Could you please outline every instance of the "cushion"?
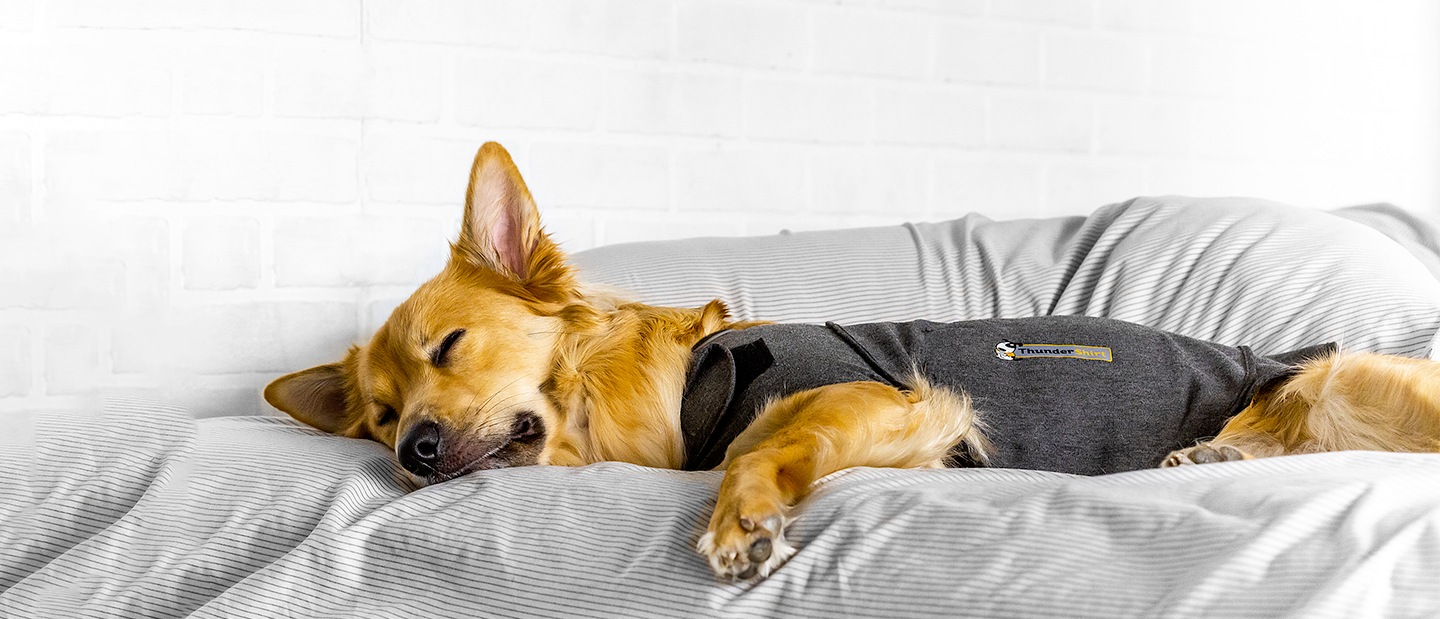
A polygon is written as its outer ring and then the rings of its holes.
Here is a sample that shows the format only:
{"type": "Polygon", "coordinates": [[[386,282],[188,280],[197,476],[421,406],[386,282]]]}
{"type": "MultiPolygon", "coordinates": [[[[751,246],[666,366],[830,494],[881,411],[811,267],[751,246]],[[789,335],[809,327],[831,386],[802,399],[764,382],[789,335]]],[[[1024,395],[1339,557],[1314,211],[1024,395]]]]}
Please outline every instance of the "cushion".
{"type": "Polygon", "coordinates": [[[693,307],[718,297],[740,318],[795,322],[861,322],[924,319],[944,321],[1057,314],[1097,316],[1125,320],[1229,345],[1248,345],[1264,355],[1334,341],[1345,349],[1427,357],[1440,325],[1440,284],[1419,259],[1385,234],[1360,223],[1324,212],[1249,198],[1191,198],[1144,197],[1102,207],[1087,217],[994,221],[976,214],[945,222],[742,238],[711,238],[613,245],[581,252],[574,257],[589,280],[629,289],[651,304],[693,307]]]}

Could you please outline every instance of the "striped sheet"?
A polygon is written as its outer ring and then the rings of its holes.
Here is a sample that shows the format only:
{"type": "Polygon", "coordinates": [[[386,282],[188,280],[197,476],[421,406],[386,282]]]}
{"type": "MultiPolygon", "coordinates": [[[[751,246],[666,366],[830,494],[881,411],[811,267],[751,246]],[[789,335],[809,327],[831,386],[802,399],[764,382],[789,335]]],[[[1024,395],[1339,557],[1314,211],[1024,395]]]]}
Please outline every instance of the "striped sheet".
{"type": "Polygon", "coordinates": [[[1163,197],[1141,198],[1101,208],[1088,217],[1002,221],[972,215],[951,222],[735,239],[705,239],[606,246],[576,255],[588,279],[633,290],[650,303],[691,307],[719,297],[740,317],[784,322],[950,320],[1054,314],[1100,316],[1130,321],[1230,345],[1248,345],[1265,354],[1336,340],[1349,349],[1427,357],[1440,326],[1440,284],[1410,252],[1377,230],[1327,213],[1248,198],[1210,199],[1163,197]]]}
{"type": "Polygon", "coordinates": [[[1130,473],[1094,478],[1009,470],[847,470],[821,481],[789,532],[802,548],[791,562],[760,584],[716,584],[691,548],[710,507],[720,474],[667,471],[610,463],[578,468],[538,467],[482,472],[414,492],[389,454],[373,443],[328,436],[275,417],[192,419],[132,402],[101,417],[37,416],[37,451],[23,456],[8,448],[0,461],[0,617],[838,617],[1111,617],[1134,616],[1291,617],[1435,616],[1440,603],[1440,456],[1344,453],[1130,473]]]}

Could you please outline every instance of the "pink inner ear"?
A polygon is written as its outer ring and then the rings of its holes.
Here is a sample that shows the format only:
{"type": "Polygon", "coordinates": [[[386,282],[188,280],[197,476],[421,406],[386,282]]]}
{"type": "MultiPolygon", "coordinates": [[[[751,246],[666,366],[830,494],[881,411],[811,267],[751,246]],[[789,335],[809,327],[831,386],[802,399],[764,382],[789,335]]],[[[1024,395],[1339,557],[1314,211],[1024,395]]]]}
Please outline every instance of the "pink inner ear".
{"type": "Polygon", "coordinates": [[[492,259],[518,277],[523,278],[527,276],[526,262],[530,248],[524,246],[524,223],[525,210],[520,192],[506,172],[498,166],[491,165],[483,171],[477,191],[474,218],[475,230],[486,235],[492,259]]]}
{"type": "Polygon", "coordinates": [[[499,262],[509,268],[511,272],[521,277],[526,277],[525,254],[522,248],[522,232],[517,220],[520,215],[513,192],[506,192],[505,196],[495,204],[497,215],[493,220],[490,230],[492,244],[499,262]]]}

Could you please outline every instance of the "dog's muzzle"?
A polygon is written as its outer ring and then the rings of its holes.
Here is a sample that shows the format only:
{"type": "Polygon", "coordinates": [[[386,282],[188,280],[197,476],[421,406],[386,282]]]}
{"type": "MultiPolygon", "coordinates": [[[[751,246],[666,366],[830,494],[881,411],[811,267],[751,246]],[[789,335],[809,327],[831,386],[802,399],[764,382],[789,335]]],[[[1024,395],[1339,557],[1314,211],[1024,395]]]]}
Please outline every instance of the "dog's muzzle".
{"type": "Polygon", "coordinates": [[[509,432],[480,438],[470,437],[432,420],[419,422],[409,429],[397,445],[397,454],[400,464],[408,471],[432,484],[449,480],[474,471],[532,465],[536,464],[545,439],[545,424],[538,415],[530,411],[523,411],[515,417],[509,432]]]}

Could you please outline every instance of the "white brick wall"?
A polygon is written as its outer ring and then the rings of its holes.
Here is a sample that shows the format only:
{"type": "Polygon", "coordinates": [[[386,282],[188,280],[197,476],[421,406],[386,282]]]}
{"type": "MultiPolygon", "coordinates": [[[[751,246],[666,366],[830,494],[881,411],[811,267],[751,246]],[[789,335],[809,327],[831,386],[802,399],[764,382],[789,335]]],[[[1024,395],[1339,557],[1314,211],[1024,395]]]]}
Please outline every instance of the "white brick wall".
{"type": "Polygon", "coordinates": [[[30,359],[32,346],[29,330],[23,327],[11,326],[0,326],[0,397],[19,399],[29,395],[32,390],[32,377],[30,359]]]}
{"type": "Polygon", "coordinates": [[[0,132],[0,238],[5,238],[7,232],[19,232],[22,224],[28,221],[30,208],[32,175],[31,170],[31,142],[28,133],[17,131],[0,132]]]}
{"type": "Polygon", "coordinates": [[[1142,194],[1247,194],[1318,207],[1388,199],[1422,213],[1440,214],[1440,6],[1432,0],[841,0],[222,0],[0,0],[0,411],[81,405],[96,389],[174,400],[204,415],[265,412],[257,389],[277,374],[333,359],[374,329],[417,283],[438,269],[456,229],[470,159],[485,139],[506,143],[530,181],[554,234],[573,250],[618,242],[708,234],[737,235],[950,218],[975,210],[1000,218],[1085,213],[1105,203],[1142,194]]]}
{"type": "Polygon", "coordinates": [[[185,290],[223,290],[252,289],[259,286],[261,271],[261,226],[256,218],[210,218],[191,220],[185,223],[181,264],[185,290]]]}

